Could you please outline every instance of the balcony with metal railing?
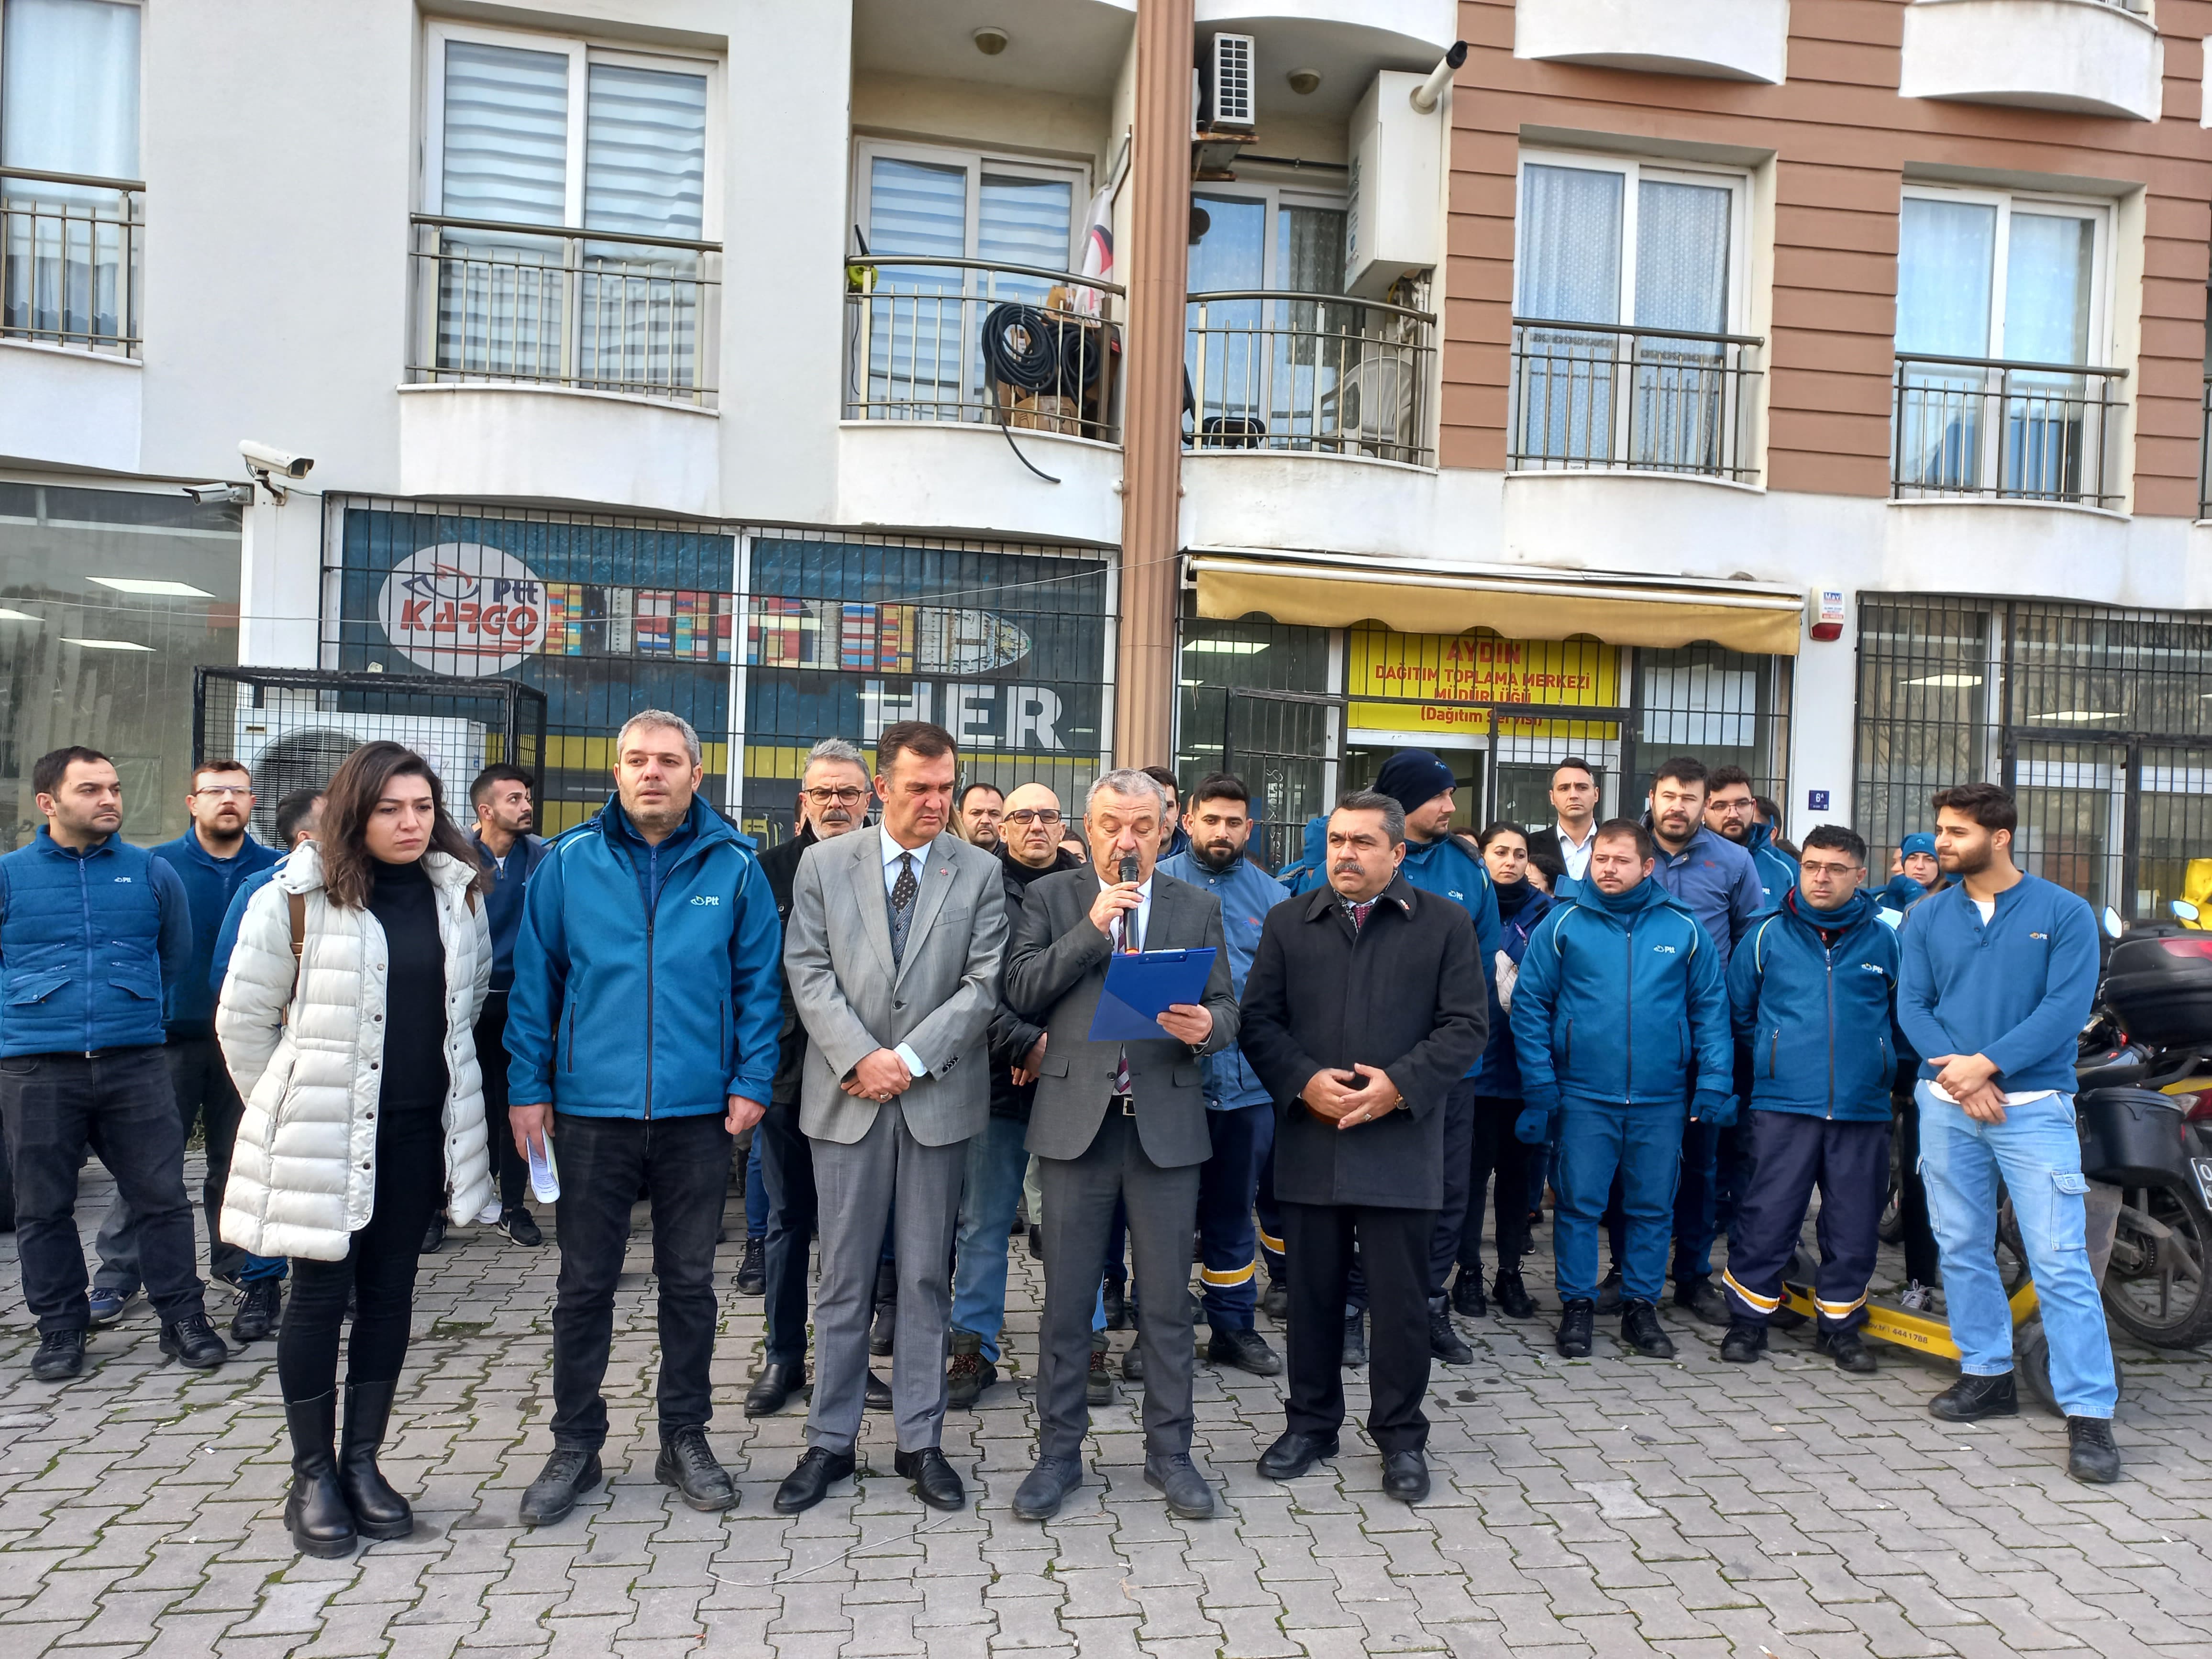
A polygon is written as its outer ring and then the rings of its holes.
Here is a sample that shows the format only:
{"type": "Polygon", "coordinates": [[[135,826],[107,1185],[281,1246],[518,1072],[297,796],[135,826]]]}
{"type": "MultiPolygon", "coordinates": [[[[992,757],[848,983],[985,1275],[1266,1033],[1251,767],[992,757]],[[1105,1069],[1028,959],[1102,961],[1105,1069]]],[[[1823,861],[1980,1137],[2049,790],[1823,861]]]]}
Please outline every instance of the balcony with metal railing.
{"type": "Polygon", "coordinates": [[[2146,0],[1914,0],[1903,9],[1900,95],[2023,106],[2148,121],[2158,120],[2163,100],[2163,46],[2146,0]]]}
{"type": "Polygon", "coordinates": [[[1425,467],[1435,465],[1431,410],[1437,368],[1436,316],[1430,313],[1375,301],[1304,293],[1254,289],[1193,294],[1188,298],[1186,337],[1186,448],[1201,452],[1272,451],[1382,460],[1425,467]]]}
{"type": "Polygon", "coordinates": [[[719,337],[720,243],[558,227],[524,226],[418,214],[412,216],[415,319],[407,374],[411,382],[512,384],[620,394],[711,408],[716,401],[715,347],[719,337]]]}
{"type": "Polygon", "coordinates": [[[1755,484],[1760,477],[1754,434],[1763,337],[1521,318],[1513,324],[1508,468],[1515,471],[1610,471],[1661,473],[1755,484]]]}
{"type": "Polygon", "coordinates": [[[843,416],[848,421],[991,426],[1118,443],[1117,384],[1121,348],[1115,309],[1125,295],[1119,286],[1051,269],[954,258],[885,257],[848,259],[846,268],[846,339],[843,416]]]}
{"type": "Polygon", "coordinates": [[[140,293],[143,234],[143,184],[137,181],[0,167],[0,337],[133,358],[140,354],[140,293]]]}
{"type": "Polygon", "coordinates": [[[1966,498],[2122,509],[2125,493],[2116,474],[2124,402],[2118,395],[2128,372],[2123,368],[1916,354],[1898,354],[1893,386],[1893,499],[1966,498]]]}

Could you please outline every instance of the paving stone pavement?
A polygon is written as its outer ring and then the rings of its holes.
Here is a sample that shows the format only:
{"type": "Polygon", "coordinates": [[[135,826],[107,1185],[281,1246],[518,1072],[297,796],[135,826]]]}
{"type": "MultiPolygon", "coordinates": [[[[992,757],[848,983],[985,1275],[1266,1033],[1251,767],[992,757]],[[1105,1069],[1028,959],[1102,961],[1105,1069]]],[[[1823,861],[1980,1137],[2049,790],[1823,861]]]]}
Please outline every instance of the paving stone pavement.
{"type": "MultiPolygon", "coordinates": [[[[280,1657],[773,1654],[779,1659],[984,1659],[1001,1654],[1279,1659],[1446,1650],[1455,1656],[1990,1656],[2059,1650],[2199,1658],[2212,1653],[2212,1359],[2126,1346],[2119,1428],[2130,1478],[2103,1489],[2065,1479],[2063,1426],[2042,1414],[1960,1429],[1926,1415],[1940,1370],[1895,1356],[1875,1379],[1843,1378],[1795,1336],[1753,1369],[1719,1363],[1715,1333],[1668,1313],[1680,1360],[1626,1358],[1603,1325],[1594,1359],[1559,1361],[1541,1323],[1462,1320],[1475,1360],[1433,1374],[1433,1498],[1415,1510],[1382,1498],[1373,1447],[1352,1431],[1337,1463],[1289,1486],[1260,1479],[1254,1460],[1282,1426],[1279,1381],[1200,1368],[1197,1451],[1224,1500],[1212,1522],[1177,1522],[1145,1485],[1131,1387],[1096,1422],[1085,1487],[1049,1525],[1016,1521],[1008,1503],[1034,1452],[1029,1392],[1042,1274],[1017,1245],[1009,1340],[1021,1374],[946,1422],[945,1449],[981,1502],[951,1516],[923,1510],[893,1474],[888,1419],[868,1418],[860,1480],[805,1516],[777,1518],[769,1498],[800,1450],[803,1407],[750,1423],[738,1407],[761,1343],[759,1302],[726,1295],[712,1438],[743,1492],[727,1516],[694,1514],[653,1481],[654,1344],[644,1212],[622,1282],[609,1383],[611,1480],[555,1528],[521,1529],[515,1504],[548,1448],[550,1308],[558,1254],[462,1232],[422,1264],[414,1351],[382,1467],[416,1504],[417,1534],[327,1563],[296,1555],[279,1520],[289,1473],[270,1342],[205,1376],[162,1362],[143,1302],[94,1342],[88,1374],[64,1388],[34,1383],[12,1238],[0,1235],[0,1656],[280,1657]]],[[[88,1243],[111,1188],[95,1165],[79,1211],[88,1243]]],[[[1548,1303],[1548,1261],[1539,1256],[1530,1279],[1548,1303]]],[[[1353,1374],[1352,1412],[1364,1413],[1364,1373],[1353,1374]]]]}

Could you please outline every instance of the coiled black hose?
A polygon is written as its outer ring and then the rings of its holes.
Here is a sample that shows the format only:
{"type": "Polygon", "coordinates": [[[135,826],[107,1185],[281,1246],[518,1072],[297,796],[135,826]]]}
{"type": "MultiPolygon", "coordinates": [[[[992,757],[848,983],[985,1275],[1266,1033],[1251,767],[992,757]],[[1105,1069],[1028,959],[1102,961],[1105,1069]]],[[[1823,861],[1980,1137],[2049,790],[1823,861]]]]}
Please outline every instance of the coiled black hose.
{"type": "Polygon", "coordinates": [[[987,381],[1033,394],[1077,397],[1097,380],[1103,363],[1103,350],[1093,337],[1103,332],[1066,316],[1015,301],[997,304],[987,313],[981,326],[981,344],[987,381]]]}

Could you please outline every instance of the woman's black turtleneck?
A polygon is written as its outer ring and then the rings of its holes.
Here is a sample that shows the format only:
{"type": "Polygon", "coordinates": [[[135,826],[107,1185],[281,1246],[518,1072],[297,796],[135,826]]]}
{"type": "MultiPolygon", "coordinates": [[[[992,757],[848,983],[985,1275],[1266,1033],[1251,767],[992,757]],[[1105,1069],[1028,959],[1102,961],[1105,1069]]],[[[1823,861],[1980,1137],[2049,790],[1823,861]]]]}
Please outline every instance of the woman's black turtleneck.
{"type": "Polygon", "coordinates": [[[1510,921],[1529,902],[1535,890],[1533,884],[1525,879],[1511,884],[1492,882],[1501,920],[1510,921]]]}
{"type": "Polygon", "coordinates": [[[372,858],[369,862],[373,878],[368,908],[385,932],[387,964],[381,1101],[388,1111],[441,1109],[450,1084],[444,1048],[447,1037],[445,953],[440,934],[436,893],[422,860],[396,865],[372,858]]]}

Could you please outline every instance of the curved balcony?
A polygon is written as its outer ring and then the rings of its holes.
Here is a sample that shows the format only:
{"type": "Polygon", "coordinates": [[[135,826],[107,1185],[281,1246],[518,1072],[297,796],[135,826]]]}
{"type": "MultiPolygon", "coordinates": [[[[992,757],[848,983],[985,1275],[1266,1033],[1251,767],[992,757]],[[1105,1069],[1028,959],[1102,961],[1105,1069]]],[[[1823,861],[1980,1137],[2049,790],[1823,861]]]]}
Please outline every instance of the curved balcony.
{"type": "Polygon", "coordinates": [[[1522,58],[1661,73],[1779,84],[1786,79],[1789,0],[1520,0],[1516,9],[1516,55],[1522,58]]]}
{"type": "Polygon", "coordinates": [[[1188,295],[1186,341],[1186,448],[1206,452],[1273,451],[1368,459],[1422,466],[1433,465],[1431,410],[1436,371],[1436,317],[1431,313],[1377,301],[1308,293],[1254,289],[1200,293],[1188,295]]]}
{"type": "Polygon", "coordinates": [[[2157,120],[2161,111],[2163,47],[2143,0],[1916,0],[1905,12],[1900,95],[2027,106],[2145,121],[2157,120]]]}

